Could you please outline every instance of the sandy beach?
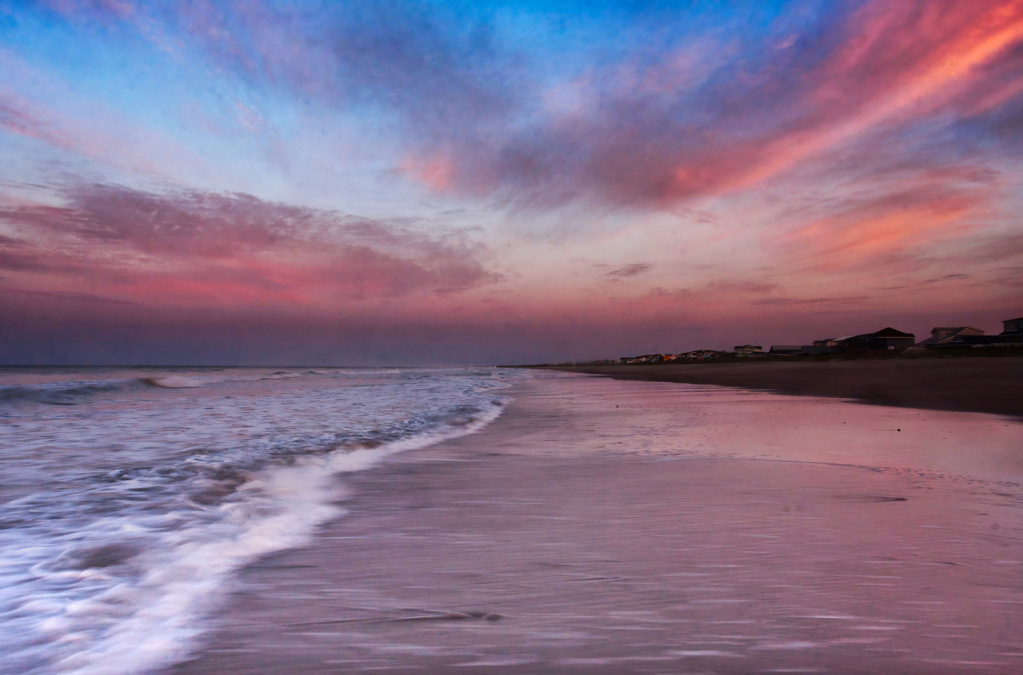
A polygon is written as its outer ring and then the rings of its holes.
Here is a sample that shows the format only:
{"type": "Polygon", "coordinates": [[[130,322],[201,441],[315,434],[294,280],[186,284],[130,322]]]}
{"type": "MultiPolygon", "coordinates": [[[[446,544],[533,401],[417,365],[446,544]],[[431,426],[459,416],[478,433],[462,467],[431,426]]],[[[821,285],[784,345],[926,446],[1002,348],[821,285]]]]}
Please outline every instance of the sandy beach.
{"type": "Polygon", "coordinates": [[[637,366],[557,366],[556,370],[602,375],[613,378],[717,385],[760,389],[788,394],[857,399],[868,403],[929,409],[983,412],[1023,417],[1023,357],[967,358],[889,359],[841,361],[760,361],[723,363],[637,366]]]}
{"type": "Polygon", "coordinates": [[[483,432],[405,455],[344,480],[346,515],[323,528],[311,546],[267,557],[244,571],[229,603],[214,620],[204,648],[169,672],[178,675],[225,673],[738,673],[767,672],[1002,673],[1023,670],[1023,585],[1019,571],[1023,556],[1022,467],[1012,448],[1021,426],[1000,416],[942,413],[925,418],[915,411],[719,388],[562,376],[516,385],[508,411],[483,432]],[[963,442],[948,422],[956,420],[975,441],[965,462],[944,451],[963,442]],[[780,412],[787,422],[769,423],[780,412]]]}

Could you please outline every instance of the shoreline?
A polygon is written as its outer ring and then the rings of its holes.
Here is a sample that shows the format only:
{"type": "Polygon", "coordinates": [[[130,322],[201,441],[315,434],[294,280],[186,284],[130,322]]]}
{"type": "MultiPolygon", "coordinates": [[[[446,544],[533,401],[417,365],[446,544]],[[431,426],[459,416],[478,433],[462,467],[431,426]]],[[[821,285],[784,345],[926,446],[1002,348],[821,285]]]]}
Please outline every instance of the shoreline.
{"type": "Polygon", "coordinates": [[[910,408],[989,413],[1023,418],[1023,358],[1000,358],[942,359],[896,359],[818,362],[686,364],[674,365],[644,365],[540,366],[534,368],[603,376],[615,379],[714,385],[762,390],[780,394],[850,399],[870,404],[910,408]]]}
{"type": "MultiPolygon", "coordinates": [[[[393,457],[373,469],[343,476],[346,515],[325,525],[308,546],[272,554],[248,566],[199,649],[165,675],[400,673],[491,675],[589,675],[712,672],[733,675],[762,671],[951,675],[967,668],[972,672],[1005,672],[1022,664],[1013,617],[1020,588],[1017,567],[994,562],[1017,557],[1020,527],[1018,489],[941,473],[815,461],[769,461],[685,451],[676,432],[659,438],[650,433],[678,407],[670,400],[651,413],[650,403],[668,388],[571,377],[529,381],[506,391],[515,398],[503,415],[478,433],[393,457]],[[633,428],[623,437],[606,435],[630,418],[633,428]]],[[[731,393],[725,401],[709,404],[725,417],[718,423],[688,428],[693,439],[733,434],[731,393]]],[[[886,445],[889,431],[877,428],[869,433],[886,445]]],[[[871,409],[870,417],[902,415],[871,409]]],[[[767,405],[815,405],[792,400],[767,405]]]]}

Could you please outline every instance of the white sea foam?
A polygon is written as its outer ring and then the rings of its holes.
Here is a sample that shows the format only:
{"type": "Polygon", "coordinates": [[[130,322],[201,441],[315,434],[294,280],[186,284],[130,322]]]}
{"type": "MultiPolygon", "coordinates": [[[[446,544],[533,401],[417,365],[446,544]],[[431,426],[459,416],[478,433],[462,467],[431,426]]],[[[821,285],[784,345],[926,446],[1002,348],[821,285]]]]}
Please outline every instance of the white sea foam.
{"type": "Polygon", "coordinates": [[[201,387],[210,382],[210,380],[193,377],[178,376],[172,375],[173,376],[145,378],[145,382],[154,386],[166,388],[196,388],[201,387]]]}
{"type": "Polygon", "coordinates": [[[388,456],[477,431],[501,414],[505,401],[494,393],[503,384],[468,373],[398,373],[387,383],[371,387],[324,388],[331,378],[229,381],[188,394],[168,392],[154,400],[126,399],[122,406],[104,412],[42,406],[15,419],[11,438],[30,454],[61,451],[67,467],[53,484],[5,504],[0,518],[0,618],[6,626],[0,641],[1,673],[72,673],[76,675],[144,674],[184,658],[204,629],[203,618],[221,602],[237,569],[260,556],[307,542],[317,525],[344,513],[335,503],[341,489],[335,475],[367,469],[388,456]],[[78,439],[77,457],[53,436],[78,439]],[[119,444],[129,443],[128,457],[109,452],[119,444]],[[72,470],[76,460],[92,466],[72,470]]]}

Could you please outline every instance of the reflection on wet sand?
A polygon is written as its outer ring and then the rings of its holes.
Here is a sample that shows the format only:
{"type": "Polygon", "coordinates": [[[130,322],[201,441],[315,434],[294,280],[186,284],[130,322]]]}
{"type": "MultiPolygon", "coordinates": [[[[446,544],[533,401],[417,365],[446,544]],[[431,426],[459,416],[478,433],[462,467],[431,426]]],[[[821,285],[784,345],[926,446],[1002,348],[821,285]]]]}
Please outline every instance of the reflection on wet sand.
{"type": "Polygon", "coordinates": [[[1021,427],[995,416],[899,410],[725,390],[557,377],[520,386],[510,410],[483,433],[395,459],[383,468],[348,478],[350,515],[328,526],[311,548],[280,554],[252,566],[206,651],[174,670],[178,673],[383,672],[464,673],[739,673],[762,672],[898,673],[1023,672],[1023,523],[1016,456],[1021,427]]]}

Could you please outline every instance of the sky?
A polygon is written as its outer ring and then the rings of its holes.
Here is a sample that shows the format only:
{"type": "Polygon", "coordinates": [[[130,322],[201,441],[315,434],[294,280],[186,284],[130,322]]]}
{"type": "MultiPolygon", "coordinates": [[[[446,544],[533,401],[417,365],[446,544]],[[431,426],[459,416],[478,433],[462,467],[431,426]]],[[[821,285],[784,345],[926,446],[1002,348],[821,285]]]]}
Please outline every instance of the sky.
{"type": "Polygon", "coordinates": [[[641,3],[637,0],[399,1],[165,0],[7,0],[0,4],[0,364],[401,365],[505,364],[592,359],[748,344],[797,344],[892,326],[924,338],[935,325],[970,325],[994,334],[1023,308],[1023,0],[722,0],[641,3]]]}

